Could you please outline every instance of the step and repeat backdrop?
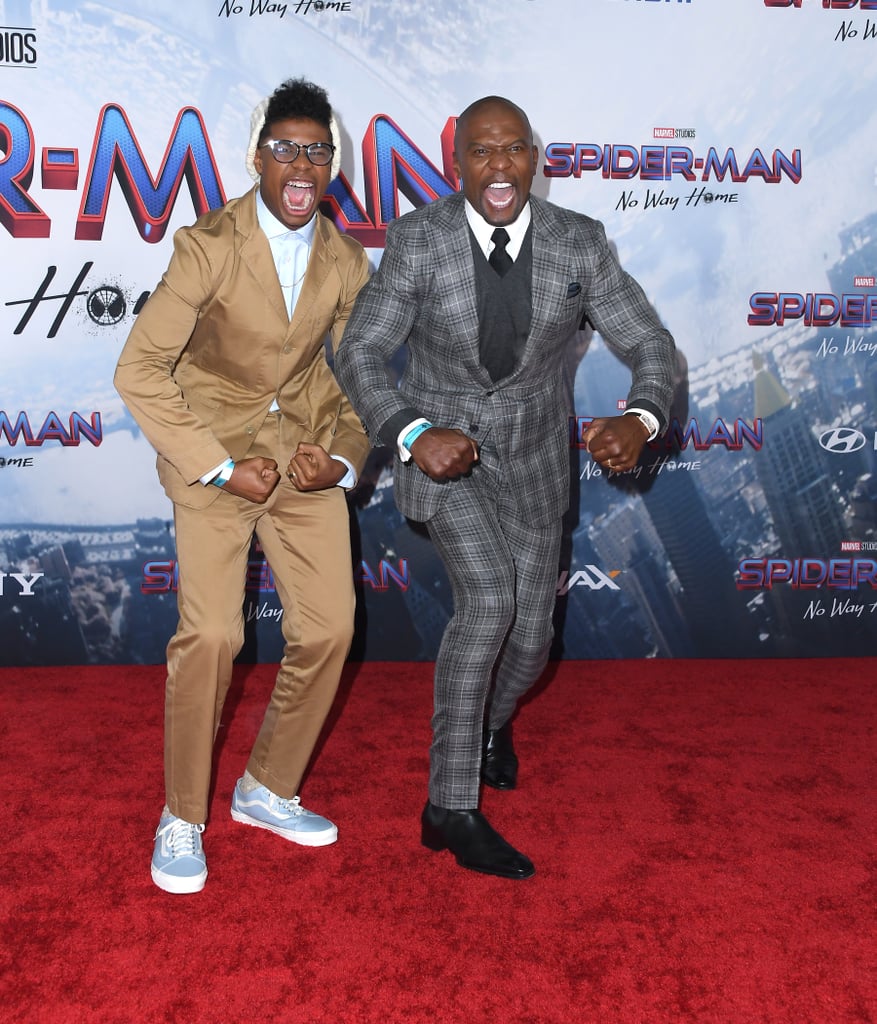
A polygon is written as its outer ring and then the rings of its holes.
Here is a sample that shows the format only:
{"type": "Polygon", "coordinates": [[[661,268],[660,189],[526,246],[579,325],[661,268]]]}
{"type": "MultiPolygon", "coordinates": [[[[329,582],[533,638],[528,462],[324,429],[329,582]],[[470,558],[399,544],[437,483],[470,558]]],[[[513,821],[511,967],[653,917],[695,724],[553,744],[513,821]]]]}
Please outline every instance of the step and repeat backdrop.
{"type": "MultiPolygon", "coordinates": [[[[589,418],[622,409],[630,375],[586,325],[570,340],[568,370],[571,505],[558,581],[556,658],[829,656],[874,654],[877,635],[877,114],[877,0],[289,0],[154,0],[150,3],[4,0],[0,13],[0,665],[161,662],[175,622],[176,565],[171,507],[156,478],[153,453],[111,385],[115,364],[128,332],[169,260],[174,230],[251,187],[244,163],[252,107],[286,77],[303,75],[327,88],[340,122],[344,159],[323,210],[380,261],[386,226],[396,217],[455,189],[450,145],[455,115],[479,96],[501,93],[527,109],[541,154],[535,193],[602,220],[624,266],[641,282],[678,345],[677,389],[671,426],[630,473],[607,476],[579,446],[589,418]]],[[[452,608],[447,581],[427,538],[394,510],[390,454],[377,449],[349,503],[360,609],[353,658],[431,660],[452,608]]],[[[269,564],[253,549],[245,601],[250,661],[279,658],[281,613],[269,564]]]]}

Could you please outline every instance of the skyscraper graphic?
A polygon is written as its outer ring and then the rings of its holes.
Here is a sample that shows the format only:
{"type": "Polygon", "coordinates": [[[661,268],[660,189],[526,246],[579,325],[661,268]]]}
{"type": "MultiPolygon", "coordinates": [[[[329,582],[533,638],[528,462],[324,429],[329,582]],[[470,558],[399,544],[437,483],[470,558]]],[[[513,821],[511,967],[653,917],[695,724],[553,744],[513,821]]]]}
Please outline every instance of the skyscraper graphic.
{"type": "Polygon", "coordinates": [[[740,657],[766,653],[756,648],[756,628],[746,615],[745,598],[736,589],[733,563],[726,553],[705,507],[704,500],[690,472],[681,472],[661,477],[643,495],[645,506],[682,589],[680,604],[690,634],[691,650],[679,653],[685,656],[740,657]]]}
{"type": "MultiPolygon", "coordinates": [[[[763,489],[775,531],[775,550],[764,551],[769,556],[793,561],[804,558],[827,561],[839,556],[845,530],[843,500],[825,468],[824,454],[813,433],[808,417],[785,389],[759,353],[753,355],[755,412],[764,422],[766,442],[756,461],[757,475],[763,489]]],[[[847,613],[848,604],[859,602],[855,590],[792,586],[788,583],[777,583],[766,592],[776,623],[775,641],[778,653],[784,656],[820,656],[840,647],[849,655],[869,654],[868,619],[847,613]]]]}
{"type": "Polygon", "coordinates": [[[839,497],[826,470],[821,450],[807,420],[760,354],[753,355],[754,368],[755,416],[763,420],[766,442],[756,462],[756,472],[763,489],[774,524],[781,552],[784,557],[823,556],[839,553],[844,527],[839,497]]]}

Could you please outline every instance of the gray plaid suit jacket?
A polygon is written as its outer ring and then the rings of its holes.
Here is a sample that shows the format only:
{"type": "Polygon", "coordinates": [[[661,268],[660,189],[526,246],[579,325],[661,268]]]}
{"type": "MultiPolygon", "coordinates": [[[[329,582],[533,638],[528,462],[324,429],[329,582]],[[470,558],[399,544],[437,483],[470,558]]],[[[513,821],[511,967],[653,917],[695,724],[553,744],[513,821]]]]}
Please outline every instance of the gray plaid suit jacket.
{"type": "MultiPolygon", "coordinates": [[[[633,371],[628,403],[651,410],[666,427],[672,393],[674,345],[636,281],[623,271],[608,244],[600,222],[531,196],[533,243],[532,313],[530,333],[520,363],[511,375],[494,383],[479,361],[479,330],[474,267],[463,195],[458,192],[398,218],[389,227],[380,268],[360,292],[335,359],[336,374],[374,444],[396,444],[384,431],[392,417],[408,409],[439,427],[458,428],[498,454],[507,482],[517,495],[523,520],[538,526],[557,520],[567,508],[569,495],[568,416],[562,384],[563,351],[584,317],[633,371]],[[398,387],[387,373],[387,361],[407,341],[408,363],[398,387]]],[[[394,477],[395,497],[402,514],[423,522],[434,516],[453,481],[435,482],[411,463],[403,464],[397,458],[394,477]]]]}

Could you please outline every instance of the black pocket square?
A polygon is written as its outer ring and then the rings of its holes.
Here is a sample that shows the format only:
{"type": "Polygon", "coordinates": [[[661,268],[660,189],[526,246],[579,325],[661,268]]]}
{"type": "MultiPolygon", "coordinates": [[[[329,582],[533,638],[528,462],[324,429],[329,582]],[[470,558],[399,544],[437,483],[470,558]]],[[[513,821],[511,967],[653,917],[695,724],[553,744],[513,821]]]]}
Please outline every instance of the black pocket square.
{"type": "Polygon", "coordinates": [[[579,282],[572,282],[568,284],[567,291],[567,297],[570,298],[575,296],[579,294],[581,290],[581,286],[579,282]]]}

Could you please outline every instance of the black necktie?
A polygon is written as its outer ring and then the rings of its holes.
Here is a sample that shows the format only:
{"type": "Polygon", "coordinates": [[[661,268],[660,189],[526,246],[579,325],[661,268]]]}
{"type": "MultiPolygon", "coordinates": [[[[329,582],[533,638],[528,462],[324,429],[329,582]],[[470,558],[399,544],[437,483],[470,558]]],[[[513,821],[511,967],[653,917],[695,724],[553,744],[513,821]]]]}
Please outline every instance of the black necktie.
{"type": "Polygon", "coordinates": [[[505,229],[500,227],[495,229],[492,234],[491,239],[495,245],[489,257],[488,262],[500,277],[504,276],[513,265],[513,260],[506,250],[506,246],[509,241],[509,234],[505,229]]]}

